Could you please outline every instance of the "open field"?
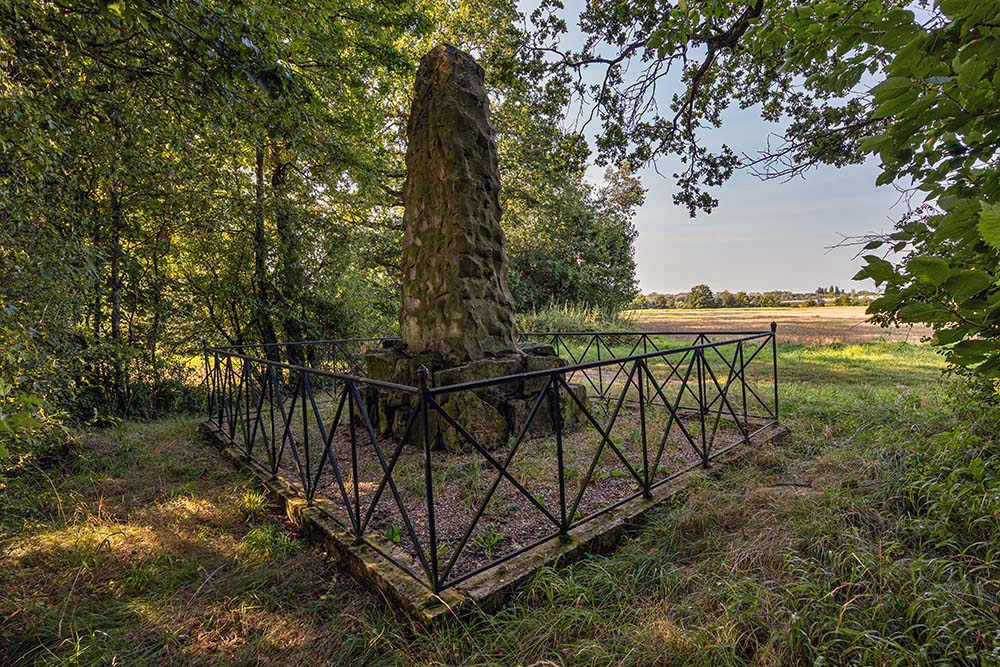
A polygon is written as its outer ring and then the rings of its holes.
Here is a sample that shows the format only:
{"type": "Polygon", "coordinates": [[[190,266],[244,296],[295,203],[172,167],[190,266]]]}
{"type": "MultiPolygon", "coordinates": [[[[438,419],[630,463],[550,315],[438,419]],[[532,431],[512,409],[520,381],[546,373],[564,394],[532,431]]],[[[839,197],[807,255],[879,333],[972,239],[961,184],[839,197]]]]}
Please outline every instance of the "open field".
{"type": "Polygon", "coordinates": [[[694,484],[681,501],[659,509],[613,553],[542,572],[499,613],[456,622],[434,633],[415,633],[383,604],[300,540],[251,483],[229,468],[196,436],[197,416],[82,433],[79,452],[67,460],[10,480],[0,502],[0,665],[22,665],[584,665],[993,664],[1000,621],[1000,510],[996,411],[969,397],[941,373],[942,361],[930,348],[893,342],[853,345],[780,345],[783,421],[792,431],[786,440],[749,452],[739,465],[715,469],[694,484]]]}
{"type": "Polygon", "coordinates": [[[647,331],[686,330],[766,330],[772,321],[778,322],[779,341],[816,344],[889,341],[917,342],[931,334],[930,328],[918,325],[901,328],[883,328],[866,322],[865,308],[858,306],[826,306],[810,308],[771,308],[767,309],[749,308],[719,309],[656,309],[632,311],[631,316],[635,318],[639,328],[647,331]]]}

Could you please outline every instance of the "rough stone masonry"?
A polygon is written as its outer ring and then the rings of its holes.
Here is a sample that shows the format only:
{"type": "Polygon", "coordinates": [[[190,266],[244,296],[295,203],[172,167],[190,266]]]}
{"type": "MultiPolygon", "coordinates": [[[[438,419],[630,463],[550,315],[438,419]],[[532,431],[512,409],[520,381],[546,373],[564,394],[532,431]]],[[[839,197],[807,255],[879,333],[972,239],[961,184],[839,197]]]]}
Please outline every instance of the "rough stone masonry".
{"type": "MultiPolygon", "coordinates": [[[[500,182],[495,133],[489,119],[489,103],[482,69],[470,55],[444,43],[431,50],[420,60],[408,125],[407,176],[403,192],[405,205],[400,342],[367,356],[369,377],[415,387],[419,366],[428,367],[433,385],[437,386],[565,366],[549,345],[518,343],[512,299],[507,280],[507,261],[499,200],[500,182]]],[[[543,380],[512,381],[485,390],[456,392],[445,397],[443,407],[485,447],[501,447],[522,424],[544,384],[543,380]]],[[[400,437],[415,404],[413,396],[384,390],[371,390],[370,405],[381,431],[400,437]]],[[[458,432],[437,418],[431,429],[441,446],[450,449],[467,449],[458,432]]],[[[532,433],[551,431],[551,416],[546,408],[532,425],[532,433]]],[[[410,440],[423,430],[414,427],[410,440]]]]}
{"type": "Polygon", "coordinates": [[[495,134],[489,120],[488,99],[484,83],[484,71],[471,56],[451,46],[439,44],[420,61],[408,125],[407,176],[403,191],[404,223],[401,337],[409,353],[436,353],[449,363],[461,363],[493,354],[512,351],[517,348],[513,304],[507,280],[507,265],[499,199],[500,183],[495,134]]]}

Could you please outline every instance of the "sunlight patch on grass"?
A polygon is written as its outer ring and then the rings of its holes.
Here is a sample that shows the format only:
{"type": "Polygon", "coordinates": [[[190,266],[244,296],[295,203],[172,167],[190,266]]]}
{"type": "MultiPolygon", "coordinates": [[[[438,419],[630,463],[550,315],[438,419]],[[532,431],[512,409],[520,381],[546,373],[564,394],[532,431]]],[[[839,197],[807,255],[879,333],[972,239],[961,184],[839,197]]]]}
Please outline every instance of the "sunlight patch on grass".
{"type": "MultiPolygon", "coordinates": [[[[996,511],[987,491],[995,481],[996,433],[978,422],[990,416],[976,405],[960,403],[956,381],[941,373],[944,361],[928,346],[869,343],[822,346],[779,345],[782,420],[791,430],[785,441],[747,451],[736,466],[713,467],[677,500],[659,509],[613,553],[539,571],[532,582],[495,615],[478,614],[430,633],[413,633],[382,602],[297,538],[255,485],[220,461],[216,452],[200,443],[193,419],[168,420],[88,433],[80,456],[34,479],[14,480],[9,499],[22,499],[4,518],[7,551],[0,550],[0,664],[102,664],[557,665],[794,665],[829,659],[831,663],[944,661],[951,655],[982,650],[1000,622],[988,588],[996,579],[996,511]]],[[[452,484],[475,475],[456,468],[452,484]]],[[[754,381],[769,380],[767,363],[754,381]]]]}

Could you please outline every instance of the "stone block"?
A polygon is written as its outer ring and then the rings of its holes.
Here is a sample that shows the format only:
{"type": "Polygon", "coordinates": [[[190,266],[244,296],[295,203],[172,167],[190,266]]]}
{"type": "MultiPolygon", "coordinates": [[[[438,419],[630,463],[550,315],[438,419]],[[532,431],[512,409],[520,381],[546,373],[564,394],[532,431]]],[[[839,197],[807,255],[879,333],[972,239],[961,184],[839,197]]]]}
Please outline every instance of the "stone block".
{"type": "MultiPolygon", "coordinates": [[[[554,356],[526,356],[526,371],[529,372],[549,370],[554,370],[563,367],[568,363],[565,360],[554,356]]],[[[524,381],[524,393],[528,395],[536,393],[543,390],[548,380],[548,376],[540,376],[533,378],[526,378],[524,381]]]]}
{"type": "MultiPolygon", "coordinates": [[[[586,416],[575,401],[565,392],[565,387],[561,394],[563,409],[563,417],[566,422],[567,427],[573,427],[588,422],[586,416]]],[[[586,386],[582,384],[569,383],[569,386],[576,397],[584,406],[588,406],[588,399],[586,386]]]]}
{"type": "MultiPolygon", "coordinates": [[[[496,408],[472,391],[461,391],[449,395],[442,402],[442,406],[449,416],[474,438],[479,445],[488,450],[500,448],[507,444],[510,433],[507,421],[496,408]]],[[[474,447],[442,415],[435,415],[435,425],[440,435],[440,441],[444,451],[457,452],[475,451],[474,447]]]]}
{"type": "MultiPolygon", "coordinates": [[[[530,347],[531,354],[519,352],[486,357],[454,366],[447,366],[443,358],[435,353],[410,354],[401,344],[366,354],[370,378],[412,387],[419,386],[418,368],[425,366],[430,370],[430,386],[439,387],[515,375],[512,380],[478,389],[440,396],[439,401],[452,417],[472,434],[482,446],[490,449],[503,446],[523,423],[535,399],[545,386],[548,379],[546,375],[528,379],[516,377],[527,372],[555,370],[566,366],[566,361],[549,353],[552,347],[543,344],[530,347]]],[[[418,397],[412,393],[369,385],[365,394],[369,415],[381,434],[400,438],[413,412],[418,409],[418,397]]],[[[435,446],[450,451],[467,451],[470,447],[455,429],[439,415],[431,416],[429,428],[435,446]]],[[[529,438],[551,435],[555,430],[547,402],[541,408],[529,428],[529,438]]],[[[580,421],[581,413],[563,389],[561,409],[564,429],[574,428],[580,421]]],[[[407,439],[409,445],[422,446],[423,426],[419,416],[407,439]]],[[[573,385],[575,393],[585,402],[586,396],[583,386],[573,385]]]]}
{"type": "Polygon", "coordinates": [[[547,343],[528,341],[530,342],[523,342],[519,344],[519,350],[523,353],[530,356],[555,357],[557,356],[554,346],[547,343]]]}
{"type": "Polygon", "coordinates": [[[365,357],[368,377],[378,380],[389,381],[395,377],[396,369],[396,364],[399,359],[399,353],[393,350],[388,351],[366,352],[365,357]]]}
{"type": "Polygon", "coordinates": [[[512,355],[502,357],[486,358],[474,361],[459,366],[435,370],[434,379],[435,386],[446,386],[479,380],[488,379],[517,374],[524,372],[527,358],[520,355],[512,355]]]}

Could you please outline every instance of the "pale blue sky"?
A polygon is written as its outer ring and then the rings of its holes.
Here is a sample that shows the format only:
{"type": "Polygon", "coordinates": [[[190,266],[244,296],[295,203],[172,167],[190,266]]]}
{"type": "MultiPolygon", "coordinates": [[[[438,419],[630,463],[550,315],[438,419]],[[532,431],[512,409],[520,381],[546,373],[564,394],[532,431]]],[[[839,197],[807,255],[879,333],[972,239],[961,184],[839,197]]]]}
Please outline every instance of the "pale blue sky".
{"type": "MultiPolygon", "coordinates": [[[[636,244],[637,272],[642,292],[684,292],[693,284],[706,283],[715,290],[763,291],[777,289],[812,292],[817,286],[835,284],[847,290],[873,287],[872,281],[852,282],[860,262],[853,260],[854,250],[843,248],[827,250],[845,237],[886,230],[906,211],[894,187],[874,185],[879,170],[876,162],[839,169],[822,167],[789,182],[763,181],[741,172],[715,193],[721,203],[712,214],[690,219],[686,208],[673,205],[674,184],[669,175],[674,171],[666,160],[659,167],[665,178],[649,167],[638,172],[648,192],[646,202],[635,219],[639,234],[636,244]]],[[[739,153],[755,153],[778,128],[762,120],[753,109],[728,111],[723,126],[711,135],[711,144],[727,144],[739,153]]],[[[579,47],[580,36],[575,23],[583,0],[568,0],[565,13],[571,32],[563,46],[579,47]]],[[[672,91],[665,88],[658,96],[661,108],[667,109],[672,91]]],[[[603,169],[593,166],[589,174],[598,181],[603,169]]],[[[590,135],[598,128],[587,128],[590,135]]]]}

